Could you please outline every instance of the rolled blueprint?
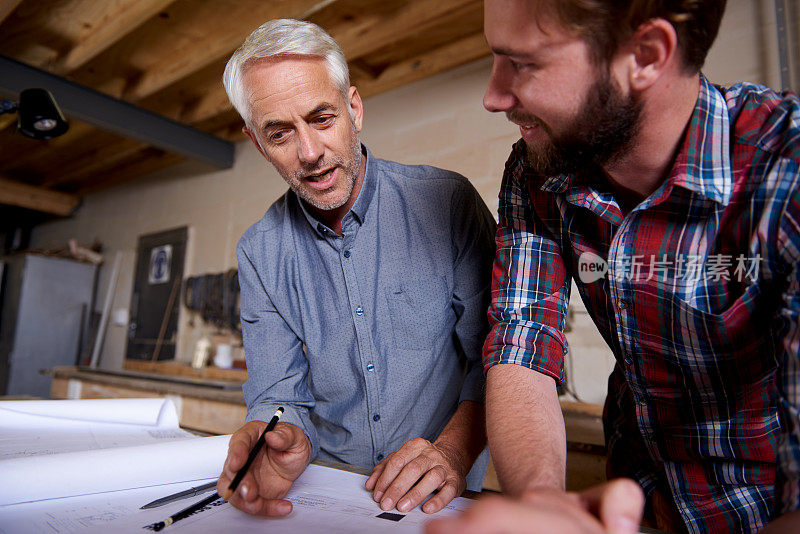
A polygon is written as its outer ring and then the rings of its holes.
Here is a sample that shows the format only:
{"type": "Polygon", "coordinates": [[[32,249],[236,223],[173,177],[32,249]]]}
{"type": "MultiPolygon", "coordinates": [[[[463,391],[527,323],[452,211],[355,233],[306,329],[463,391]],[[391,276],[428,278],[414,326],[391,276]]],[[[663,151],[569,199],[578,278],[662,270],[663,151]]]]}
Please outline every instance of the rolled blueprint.
{"type": "Polygon", "coordinates": [[[0,506],[26,502],[146,487],[161,484],[208,479],[219,475],[226,457],[229,435],[200,438],[195,438],[138,446],[114,448],[8,459],[0,462],[0,478],[4,483],[0,486],[0,506]]]}

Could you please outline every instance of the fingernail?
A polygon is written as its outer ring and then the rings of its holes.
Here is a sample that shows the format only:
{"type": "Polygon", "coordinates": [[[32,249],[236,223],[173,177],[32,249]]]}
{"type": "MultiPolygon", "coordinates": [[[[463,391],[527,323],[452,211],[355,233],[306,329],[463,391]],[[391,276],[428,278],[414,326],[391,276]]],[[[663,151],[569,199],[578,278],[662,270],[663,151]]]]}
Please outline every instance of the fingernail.
{"type": "Polygon", "coordinates": [[[639,532],[639,524],[629,518],[625,517],[618,517],[614,523],[614,527],[613,532],[616,534],[634,534],[639,532]]]}
{"type": "Polygon", "coordinates": [[[242,498],[246,498],[249,492],[248,490],[248,486],[247,485],[243,485],[239,488],[239,492],[242,498]]]}
{"type": "Polygon", "coordinates": [[[385,511],[391,510],[394,504],[392,500],[387,498],[380,503],[380,508],[385,511]]]}
{"type": "Polygon", "coordinates": [[[373,500],[374,498],[375,502],[380,502],[381,499],[383,495],[383,492],[381,491],[376,491],[373,495],[373,500]]]}
{"type": "Polygon", "coordinates": [[[278,504],[278,512],[281,514],[285,515],[290,513],[291,511],[291,507],[290,503],[282,502],[278,504]]]}
{"type": "Polygon", "coordinates": [[[402,500],[397,504],[397,509],[402,512],[407,512],[410,508],[410,501],[408,500],[402,500]]]}

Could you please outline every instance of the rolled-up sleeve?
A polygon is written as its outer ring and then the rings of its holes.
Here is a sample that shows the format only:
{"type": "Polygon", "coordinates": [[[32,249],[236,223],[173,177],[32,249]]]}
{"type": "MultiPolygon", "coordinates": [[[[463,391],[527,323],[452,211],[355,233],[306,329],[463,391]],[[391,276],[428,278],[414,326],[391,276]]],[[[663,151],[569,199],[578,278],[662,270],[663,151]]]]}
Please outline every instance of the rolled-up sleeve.
{"type": "Polygon", "coordinates": [[[241,299],[241,312],[242,334],[248,373],[248,379],[243,386],[243,392],[247,407],[247,421],[257,420],[269,421],[278,407],[282,406],[285,411],[280,421],[291,423],[302,429],[310,440],[313,451],[312,460],[319,451],[319,441],[316,430],[310,419],[309,412],[314,406],[315,401],[307,385],[309,368],[301,340],[292,330],[280,311],[276,309],[261,280],[253,259],[253,255],[247,240],[253,234],[245,234],[238,244],[237,250],[241,299]]]}
{"type": "MultiPolygon", "coordinates": [[[[489,309],[490,331],[483,348],[484,370],[501,363],[518,364],[548,375],[560,382],[564,380],[564,355],[567,351],[567,342],[564,334],[571,282],[566,270],[558,240],[550,234],[534,207],[531,197],[531,182],[525,178],[523,164],[515,150],[506,165],[500,192],[499,222],[496,238],[496,255],[492,273],[491,305],[489,309]]],[[[555,206],[546,206],[545,210],[556,210],[555,206]]]]}

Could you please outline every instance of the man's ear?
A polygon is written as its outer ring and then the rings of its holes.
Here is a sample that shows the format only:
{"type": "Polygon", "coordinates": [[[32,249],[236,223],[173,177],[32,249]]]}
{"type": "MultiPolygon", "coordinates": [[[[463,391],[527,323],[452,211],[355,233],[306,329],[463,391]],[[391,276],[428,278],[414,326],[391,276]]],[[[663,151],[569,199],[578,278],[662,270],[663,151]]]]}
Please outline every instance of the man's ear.
{"type": "Polygon", "coordinates": [[[681,68],[679,55],[677,34],[673,25],[664,19],[657,18],[646,22],[639,27],[630,39],[627,46],[630,56],[628,79],[632,91],[641,91],[650,87],[668,70],[681,68]]]}
{"type": "Polygon", "coordinates": [[[257,149],[266,160],[271,163],[270,159],[264,151],[254,133],[246,126],[242,127],[242,132],[250,139],[257,149]]]}
{"type": "Polygon", "coordinates": [[[355,86],[351,86],[348,91],[348,102],[357,132],[361,132],[363,121],[363,104],[359,93],[355,86]]]}

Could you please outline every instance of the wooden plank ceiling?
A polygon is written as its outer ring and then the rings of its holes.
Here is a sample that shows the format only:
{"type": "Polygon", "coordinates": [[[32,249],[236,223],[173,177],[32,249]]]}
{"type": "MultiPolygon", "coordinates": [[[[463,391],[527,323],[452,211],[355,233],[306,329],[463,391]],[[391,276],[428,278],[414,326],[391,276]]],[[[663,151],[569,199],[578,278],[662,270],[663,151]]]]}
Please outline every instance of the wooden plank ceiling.
{"type": "MultiPolygon", "coordinates": [[[[350,63],[351,79],[366,98],[488,55],[489,51],[482,34],[482,0],[0,0],[0,54],[52,73],[230,141],[242,140],[240,119],[229,104],[220,79],[227,58],[254,28],[268,19],[283,17],[305,18],[322,26],[340,43],[350,63]]],[[[69,213],[83,194],[132,180],[182,160],[180,156],[70,120],[70,130],[64,136],[48,141],[31,140],[15,132],[14,114],[0,117],[0,203],[56,214],[69,213]]]]}

